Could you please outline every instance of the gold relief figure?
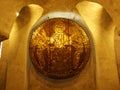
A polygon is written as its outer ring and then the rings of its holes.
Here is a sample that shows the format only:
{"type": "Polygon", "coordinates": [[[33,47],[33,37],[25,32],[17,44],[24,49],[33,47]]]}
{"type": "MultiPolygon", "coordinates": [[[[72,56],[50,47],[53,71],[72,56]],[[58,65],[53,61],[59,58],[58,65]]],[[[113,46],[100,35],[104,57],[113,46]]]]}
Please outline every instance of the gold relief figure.
{"type": "Polygon", "coordinates": [[[80,72],[84,67],[88,61],[90,56],[90,42],[88,37],[83,29],[75,22],[68,19],[60,18],[54,18],[56,19],[51,19],[47,21],[42,24],[34,31],[30,41],[30,57],[33,64],[37,70],[39,72],[43,75],[50,78],[55,79],[64,79],[72,77],[80,73],[80,72]]]}

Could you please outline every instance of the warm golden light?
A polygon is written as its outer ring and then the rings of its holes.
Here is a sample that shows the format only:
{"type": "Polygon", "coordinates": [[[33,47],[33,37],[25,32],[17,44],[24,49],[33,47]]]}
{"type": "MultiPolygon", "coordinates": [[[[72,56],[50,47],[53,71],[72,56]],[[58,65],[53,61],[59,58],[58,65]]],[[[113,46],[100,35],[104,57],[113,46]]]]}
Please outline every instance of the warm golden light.
{"type": "Polygon", "coordinates": [[[60,18],[55,18],[57,19],[52,19],[45,22],[38,27],[34,32],[31,39],[30,44],[30,57],[32,61],[33,65],[35,65],[35,68],[42,74],[48,77],[56,79],[61,79],[68,78],[74,76],[80,72],[83,68],[89,59],[90,53],[90,44],[89,39],[84,31],[78,24],[71,20],[60,18]]]}
{"type": "Polygon", "coordinates": [[[59,21],[60,22],[55,23],[54,29],[53,27],[55,33],[51,36],[53,37],[50,37],[50,43],[53,44],[58,48],[60,48],[64,46],[65,45],[69,45],[71,42],[71,37],[70,37],[66,35],[65,36],[64,29],[65,31],[65,27],[64,23],[63,23],[59,21]]]}

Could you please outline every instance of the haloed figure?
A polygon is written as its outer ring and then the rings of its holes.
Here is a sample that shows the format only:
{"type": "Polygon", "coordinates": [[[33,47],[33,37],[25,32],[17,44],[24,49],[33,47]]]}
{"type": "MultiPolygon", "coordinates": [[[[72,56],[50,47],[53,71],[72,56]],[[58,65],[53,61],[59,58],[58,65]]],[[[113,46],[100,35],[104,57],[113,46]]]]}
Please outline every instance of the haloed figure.
{"type": "Polygon", "coordinates": [[[88,37],[82,28],[75,22],[71,20],[62,18],[54,18],[56,19],[51,19],[47,21],[40,25],[39,26],[34,32],[31,39],[30,44],[30,57],[32,61],[33,64],[37,70],[39,72],[46,77],[54,79],[66,79],[74,76],[80,73],[81,70],[86,64],[89,59],[90,53],[90,42],[88,37]]]}

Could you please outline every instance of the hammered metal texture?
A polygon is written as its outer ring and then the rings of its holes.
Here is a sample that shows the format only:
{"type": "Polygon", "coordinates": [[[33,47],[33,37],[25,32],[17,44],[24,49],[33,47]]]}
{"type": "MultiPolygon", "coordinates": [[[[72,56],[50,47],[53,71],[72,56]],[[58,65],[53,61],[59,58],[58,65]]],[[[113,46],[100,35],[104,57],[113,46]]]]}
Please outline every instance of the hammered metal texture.
{"type": "Polygon", "coordinates": [[[46,77],[54,79],[65,79],[70,78],[80,73],[88,61],[90,56],[90,42],[88,37],[85,32],[81,27],[80,25],[73,21],[68,19],[58,18],[54,18],[56,19],[52,19],[48,20],[40,25],[39,26],[33,33],[31,38],[30,40],[30,44],[29,48],[30,58],[37,71],[39,72],[46,77]]]}

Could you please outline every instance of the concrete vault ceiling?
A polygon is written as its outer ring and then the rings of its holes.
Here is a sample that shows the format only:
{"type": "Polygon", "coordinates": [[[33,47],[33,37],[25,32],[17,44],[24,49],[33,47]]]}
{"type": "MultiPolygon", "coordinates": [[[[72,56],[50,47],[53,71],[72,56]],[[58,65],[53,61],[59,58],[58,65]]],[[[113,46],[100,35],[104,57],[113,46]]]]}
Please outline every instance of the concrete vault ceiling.
{"type": "MultiPolygon", "coordinates": [[[[6,0],[1,0],[0,3],[1,4],[0,7],[1,8],[0,15],[1,19],[0,17],[0,34],[2,39],[0,40],[3,40],[9,37],[9,34],[11,30],[11,28],[16,17],[16,12],[18,12],[22,9],[21,8],[29,4],[35,4],[39,5],[44,9],[44,13],[46,13],[52,11],[60,10],[65,11],[71,11],[75,10],[75,5],[79,2],[84,0],[59,0],[55,1],[57,0],[19,0],[21,1],[17,0],[13,0],[9,1],[9,0],[4,1],[6,0]]],[[[120,17],[117,16],[120,14],[120,1],[118,0],[104,0],[106,1],[100,0],[90,0],[88,1],[92,1],[100,3],[107,11],[111,16],[116,24],[117,25],[117,29],[119,29],[120,27],[120,22],[119,24],[120,17]]],[[[118,30],[117,32],[119,33],[120,31],[118,30]]]]}

